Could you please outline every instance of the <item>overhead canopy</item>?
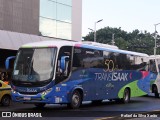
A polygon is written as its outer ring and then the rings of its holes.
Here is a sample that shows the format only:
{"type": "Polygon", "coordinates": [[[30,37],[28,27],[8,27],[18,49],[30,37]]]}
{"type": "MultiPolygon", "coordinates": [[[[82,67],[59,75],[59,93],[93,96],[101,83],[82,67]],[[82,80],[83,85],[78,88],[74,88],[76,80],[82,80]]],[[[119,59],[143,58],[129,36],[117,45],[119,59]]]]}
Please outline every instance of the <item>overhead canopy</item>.
{"type": "Polygon", "coordinates": [[[54,40],[54,38],[50,38],[33,35],[27,34],[22,33],[12,32],[1,30],[0,31],[0,48],[2,49],[17,50],[18,50],[18,48],[24,44],[34,42],[40,41],[49,40],[49,39],[54,40]]]}

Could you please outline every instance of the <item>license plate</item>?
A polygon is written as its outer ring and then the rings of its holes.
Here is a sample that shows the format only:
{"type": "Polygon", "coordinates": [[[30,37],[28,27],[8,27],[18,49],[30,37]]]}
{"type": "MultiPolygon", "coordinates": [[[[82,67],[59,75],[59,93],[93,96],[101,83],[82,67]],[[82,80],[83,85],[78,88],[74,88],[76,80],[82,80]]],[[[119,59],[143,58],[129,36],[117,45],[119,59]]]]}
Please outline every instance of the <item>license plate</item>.
{"type": "Polygon", "coordinates": [[[31,97],[24,97],[23,99],[28,101],[31,100],[31,97]]]}

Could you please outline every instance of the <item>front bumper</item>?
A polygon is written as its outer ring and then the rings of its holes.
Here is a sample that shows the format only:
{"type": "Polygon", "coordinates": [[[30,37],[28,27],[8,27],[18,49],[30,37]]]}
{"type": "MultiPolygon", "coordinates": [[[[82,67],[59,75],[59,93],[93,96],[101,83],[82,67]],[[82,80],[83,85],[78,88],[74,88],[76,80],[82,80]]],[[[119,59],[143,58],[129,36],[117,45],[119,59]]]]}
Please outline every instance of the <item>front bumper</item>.
{"type": "Polygon", "coordinates": [[[47,95],[44,96],[40,93],[39,93],[35,95],[27,95],[21,94],[17,92],[15,93],[11,93],[12,100],[15,102],[31,103],[39,103],[54,104],[59,104],[68,103],[67,95],[64,95],[60,94],[56,95],[56,94],[54,95],[51,93],[47,95]]]}

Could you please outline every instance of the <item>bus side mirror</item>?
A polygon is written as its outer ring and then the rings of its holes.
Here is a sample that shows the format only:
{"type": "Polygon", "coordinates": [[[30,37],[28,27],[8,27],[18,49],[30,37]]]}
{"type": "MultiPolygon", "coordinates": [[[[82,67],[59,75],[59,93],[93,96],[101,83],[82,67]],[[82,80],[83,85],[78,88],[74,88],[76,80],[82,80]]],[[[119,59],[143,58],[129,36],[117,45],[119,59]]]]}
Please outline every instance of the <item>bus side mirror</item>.
{"type": "Polygon", "coordinates": [[[62,56],[60,62],[60,68],[62,71],[63,74],[66,70],[67,68],[67,62],[68,60],[66,59],[69,59],[69,56],[62,56]]]}
{"type": "Polygon", "coordinates": [[[13,56],[11,56],[7,58],[5,62],[5,65],[6,69],[9,69],[9,64],[11,59],[15,59],[17,57],[13,56]]]}

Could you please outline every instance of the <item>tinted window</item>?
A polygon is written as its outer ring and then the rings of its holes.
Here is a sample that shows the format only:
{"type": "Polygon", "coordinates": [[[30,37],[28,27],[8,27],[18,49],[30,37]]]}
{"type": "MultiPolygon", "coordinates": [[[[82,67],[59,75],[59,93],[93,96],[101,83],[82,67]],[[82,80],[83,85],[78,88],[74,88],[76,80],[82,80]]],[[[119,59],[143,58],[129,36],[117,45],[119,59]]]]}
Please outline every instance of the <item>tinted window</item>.
{"type": "Polygon", "coordinates": [[[105,70],[105,71],[122,70],[139,70],[144,71],[142,70],[147,70],[148,66],[146,62],[144,62],[144,60],[145,58],[139,56],[135,56],[126,54],[112,52],[96,50],[92,49],[84,48],[76,48],[75,46],[74,50],[73,63],[73,69],[75,69],[79,67],[88,68],[104,68],[105,70]]]}
{"type": "Polygon", "coordinates": [[[144,61],[145,58],[137,56],[130,55],[124,54],[120,54],[116,56],[117,64],[117,65],[119,69],[128,70],[138,70],[142,71],[147,70],[147,63],[145,62],[144,61]]]}
{"type": "Polygon", "coordinates": [[[108,71],[111,70],[109,71],[114,70],[139,70],[141,71],[148,70],[148,66],[146,62],[144,62],[144,60],[145,58],[138,56],[129,55],[127,54],[117,53],[104,51],[104,57],[105,67],[108,71]]]}
{"type": "Polygon", "coordinates": [[[103,51],[104,57],[104,67],[106,71],[111,71],[119,69],[117,57],[118,55],[118,53],[109,52],[105,51],[103,51]]]}
{"type": "MultiPolygon", "coordinates": [[[[149,69],[151,72],[157,72],[156,67],[155,60],[150,60],[149,69]]],[[[159,67],[159,66],[158,65],[158,67],[159,67]]]]}
{"type": "Polygon", "coordinates": [[[98,50],[83,48],[76,48],[75,46],[74,50],[73,63],[73,67],[77,67],[90,68],[102,68],[103,66],[103,52],[98,50]]]}
{"type": "Polygon", "coordinates": [[[144,61],[145,58],[138,56],[134,56],[133,60],[131,62],[131,69],[135,70],[144,71],[148,70],[148,66],[147,62],[144,61]]]}

